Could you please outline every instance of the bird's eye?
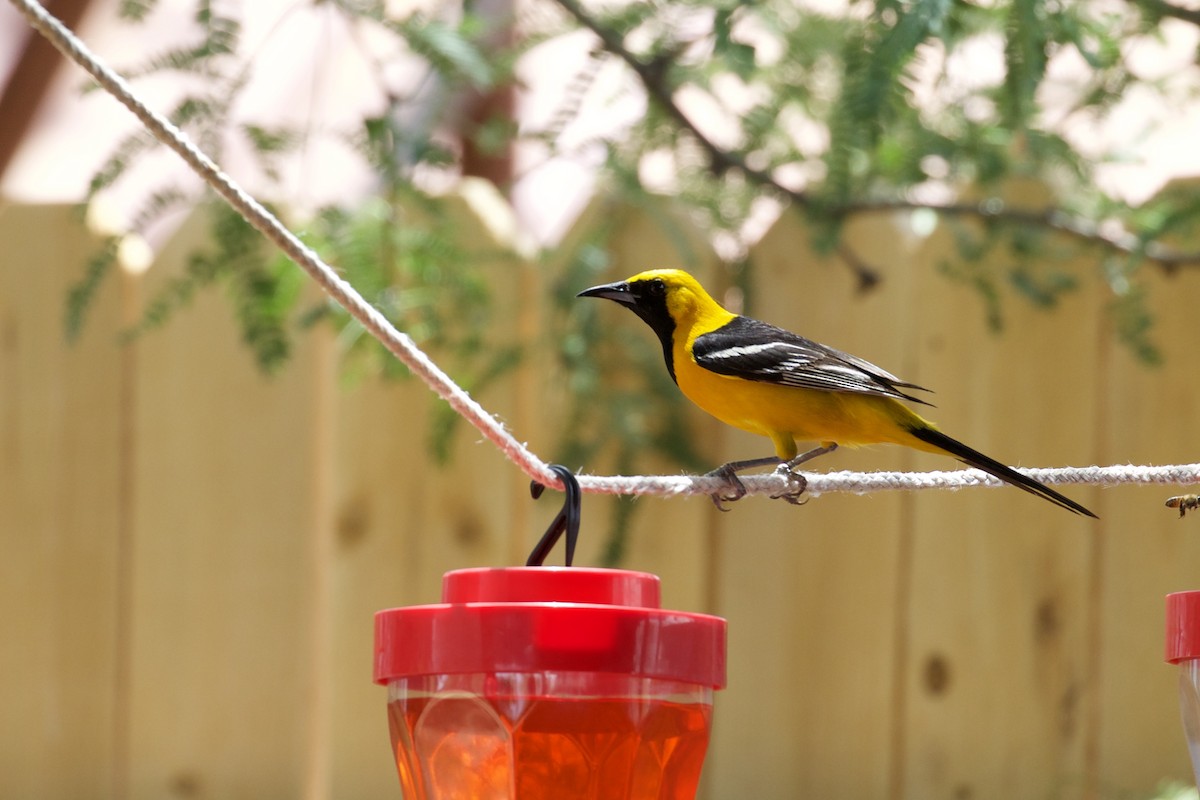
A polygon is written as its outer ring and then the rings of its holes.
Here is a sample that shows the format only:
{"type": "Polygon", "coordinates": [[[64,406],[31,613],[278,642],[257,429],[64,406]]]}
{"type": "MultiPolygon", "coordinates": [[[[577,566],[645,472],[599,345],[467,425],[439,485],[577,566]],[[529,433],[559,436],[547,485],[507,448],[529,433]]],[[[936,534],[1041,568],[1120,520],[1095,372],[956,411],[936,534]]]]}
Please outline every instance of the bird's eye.
{"type": "Polygon", "coordinates": [[[666,292],[666,284],[660,279],[654,279],[649,282],[648,287],[649,292],[652,296],[659,297],[665,296],[666,292]]]}

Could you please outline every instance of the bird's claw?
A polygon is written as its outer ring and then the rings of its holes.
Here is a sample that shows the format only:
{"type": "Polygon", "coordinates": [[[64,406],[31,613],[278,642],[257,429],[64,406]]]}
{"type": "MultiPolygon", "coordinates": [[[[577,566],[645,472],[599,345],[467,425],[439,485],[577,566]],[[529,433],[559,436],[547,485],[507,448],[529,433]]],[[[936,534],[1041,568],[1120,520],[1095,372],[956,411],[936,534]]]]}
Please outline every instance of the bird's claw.
{"type": "Polygon", "coordinates": [[[771,499],[782,499],[793,505],[803,505],[808,501],[800,499],[807,487],[807,479],[801,474],[793,471],[786,462],[775,468],[775,474],[784,476],[787,480],[788,484],[787,488],[779,493],[770,495],[771,499]]]}
{"type": "MultiPolygon", "coordinates": [[[[724,480],[726,484],[725,488],[709,495],[717,509],[723,512],[729,511],[723,503],[737,501],[746,495],[747,490],[731,465],[727,464],[706,473],[705,477],[718,477],[724,480]]],[[[793,505],[803,505],[806,501],[801,498],[807,487],[807,479],[801,474],[792,470],[786,462],[776,467],[775,474],[784,476],[787,481],[787,488],[778,493],[769,496],[773,499],[782,499],[793,505]]]]}
{"type": "Polygon", "coordinates": [[[735,502],[745,496],[746,488],[734,470],[729,468],[729,465],[724,465],[705,474],[705,477],[718,477],[723,479],[726,483],[725,491],[717,491],[710,496],[715,506],[719,511],[726,512],[731,510],[722,505],[726,502],[735,502]]]}

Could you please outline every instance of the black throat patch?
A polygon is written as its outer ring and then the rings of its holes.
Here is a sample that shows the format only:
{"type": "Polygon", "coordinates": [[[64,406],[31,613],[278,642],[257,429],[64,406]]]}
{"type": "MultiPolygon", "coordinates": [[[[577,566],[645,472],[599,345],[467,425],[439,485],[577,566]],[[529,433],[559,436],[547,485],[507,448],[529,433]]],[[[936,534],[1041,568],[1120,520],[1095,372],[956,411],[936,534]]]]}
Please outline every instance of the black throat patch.
{"type": "Polygon", "coordinates": [[[673,337],[676,325],[667,309],[665,296],[652,294],[643,287],[635,284],[631,289],[638,302],[630,307],[656,334],[662,346],[666,367],[673,381],[677,384],[673,361],[673,337]]]}

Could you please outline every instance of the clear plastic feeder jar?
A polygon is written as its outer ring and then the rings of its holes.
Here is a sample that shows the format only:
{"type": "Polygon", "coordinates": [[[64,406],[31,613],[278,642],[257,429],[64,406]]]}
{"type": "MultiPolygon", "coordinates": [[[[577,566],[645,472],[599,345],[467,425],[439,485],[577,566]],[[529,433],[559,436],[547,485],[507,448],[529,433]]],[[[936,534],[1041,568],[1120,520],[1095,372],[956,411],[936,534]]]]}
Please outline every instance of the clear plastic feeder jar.
{"type": "Polygon", "coordinates": [[[1182,718],[1194,774],[1200,786],[1200,591],[1186,591],[1167,595],[1166,660],[1179,666],[1179,692],[1182,718]]]}
{"type": "Polygon", "coordinates": [[[405,800],[691,800],[695,794],[710,732],[713,690],[725,685],[725,620],[716,617],[661,609],[658,577],[646,573],[582,568],[523,568],[454,570],[443,577],[443,603],[386,610],[376,614],[375,681],[388,687],[388,714],[393,749],[405,800]]]}

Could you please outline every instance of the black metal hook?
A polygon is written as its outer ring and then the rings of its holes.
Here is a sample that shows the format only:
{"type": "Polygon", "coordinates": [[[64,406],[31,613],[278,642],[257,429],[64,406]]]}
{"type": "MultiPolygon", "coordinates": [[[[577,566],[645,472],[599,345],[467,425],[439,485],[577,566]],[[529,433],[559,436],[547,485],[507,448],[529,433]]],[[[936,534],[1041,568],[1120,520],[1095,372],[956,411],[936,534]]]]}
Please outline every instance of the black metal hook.
{"type": "MultiPolygon", "coordinates": [[[[566,552],[565,563],[569,568],[572,564],[581,521],[581,492],[578,481],[572,471],[565,466],[554,464],[548,466],[561,480],[564,486],[565,495],[564,504],[529,556],[525,566],[542,566],[545,559],[564,532],[566,533],[565,546],[566,552]]],[[[530,489],[531,495],[535,500],[540,497],[546,487],[537,481],[532,481],[530,489]]]]}

